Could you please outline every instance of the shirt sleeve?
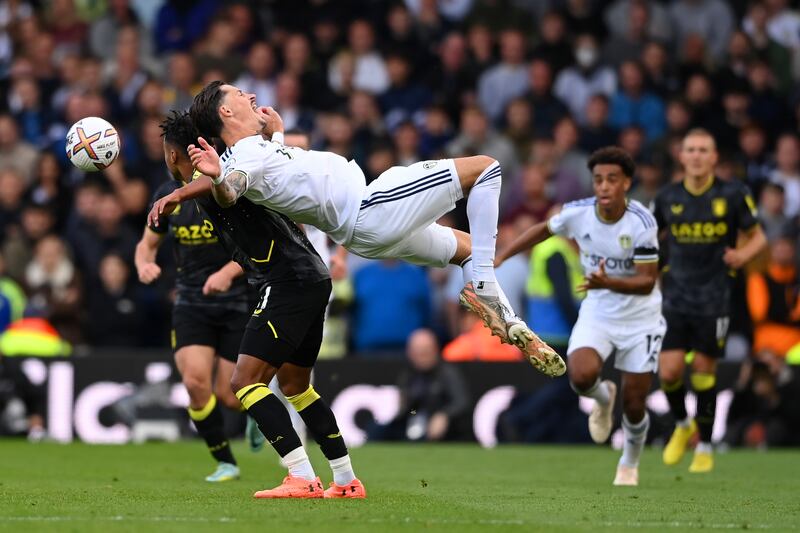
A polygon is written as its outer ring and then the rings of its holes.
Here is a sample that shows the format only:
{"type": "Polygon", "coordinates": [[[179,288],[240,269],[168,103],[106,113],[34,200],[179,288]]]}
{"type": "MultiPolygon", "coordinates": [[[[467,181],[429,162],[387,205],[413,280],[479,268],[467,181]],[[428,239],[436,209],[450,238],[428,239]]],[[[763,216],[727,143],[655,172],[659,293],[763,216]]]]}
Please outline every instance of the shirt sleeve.
{"type": "Polygon", "coordinates": [[[565,205],[562,211],[550,218],[547,222],[548,228],[553,235],[560,235],[567,238],[573,238],[573,232],[576,220],[581,211],[580,207],[573,207],[565,205]]]}
{"type": "Polygon", "coordinates": [[[754,227],[758,224],[758,211],[750,190],[746,185],[741,184],[735,198],[735,209],[738,225],[738,229],[746,231],[754,227]]]}
{"type": "MultiPolygon", "coordinates": [[[[148,208],[148,212],[151,210],[156,201],[174,191],[176,187],[173,183],[168,182],[161,185],[155,192],[152,197],[148,208]]],[[[147,226],[151,231],[160,235],[166,234],[169,230],[169,216],[160,215],[158,219],[158,226],[148,223],[147,226]]]]}
{"type": "Polygon", "coordinates": [[[656,226],[644,228],[637,235],[634,242],[634,263],[640,264],[647,263],[657,263],[659,259],[658,230],[656,226]]]}

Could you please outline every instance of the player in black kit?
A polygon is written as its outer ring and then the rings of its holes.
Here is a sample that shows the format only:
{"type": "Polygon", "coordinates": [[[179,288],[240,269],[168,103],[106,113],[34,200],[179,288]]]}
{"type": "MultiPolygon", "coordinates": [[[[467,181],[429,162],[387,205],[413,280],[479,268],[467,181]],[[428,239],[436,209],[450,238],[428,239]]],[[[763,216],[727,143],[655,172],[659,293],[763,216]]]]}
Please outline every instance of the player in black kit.
{"type": "Polygon", "coordinates": [[[664,464],[673,465],[680,461],[692,436],[699,431],[700,439],[689,471],[696,473],[709,472],[714,468],[711,441],[716,405],[716,373],[717,359],[723,356],[729,321],[732,275],[765,248],[766,238],[758,224],[756,207],[747,187],[739,182],[726,182],[714,176],[713,171],[718,158],[714,139],[707,131],[698,129],[688,132],[682,143],[680,158],[685,170],[685,178],[662,189],[655,200],[655,217],[665,240],[668,257],[662,282],[663,314],[668,324],[659,363],[659,376],[677,426],[663,453],[664,464]],[[686,388],[683,382],[686,352],[694,351],[690,380],[697,397],[697,413],[694,421],[688,417],[685,405],[686,388]],[[736,243],[741,233],[747,236],[746,243],[737,248],[736,243]]]}
{"type": "Polygon", "coordinates": [[[256,498],[362,498],[366,496],[363,484],[355,477],[346,447],[332,412],[310,384],[311,372],[320,348],[325,311],[331,291],[331,281],[327,268],[302,231],[288,218],[245,200],[224,209],[211,197],[211,179],[194,172],[186,149],[199,137],[187,113],[174,113],[163,123],[165,159],[172,176],[186,184],[153,204],[148,220],[154,222],[188,199],[193,198],[218,230],[225,246],[244,269],[253,290],[257,290],[260,298],[245,329],[230,387],[282,459],[289,472],[282,484],[273,489],[256,492],[256,498]],[[314,471],[286,410],[267,385],[276,374],[282,392],[297,411],[329,461],[335,480],[325,492],[314,471]]]}
{"type": "MultiPolygon", "coordinates": [[[[205,478],[210,482],[228,481],[239,477],[239,470],[225,432],[223,415],[219,402],[239,412],[240,404],[228,385],[233,372],[239,345],[249,314],[249,291],[240,266],[231,260],[211,222],[199,210],[193,202],[185,202],[168,217],[162,217],[158,226],[147,226],[136,248],[135,261],[140,281],[149,285],[161,275],[161,268],[155,263],[156,253],[168,234],[172,237],[177,269],[176,298],[173,310],[172,346],[176,364],[189,395],[189,415],[218,465],[215,472],[205,478]]],[[[155,192],[154,201],[180,186],[174,182],[166,182],[155,192]]]]}

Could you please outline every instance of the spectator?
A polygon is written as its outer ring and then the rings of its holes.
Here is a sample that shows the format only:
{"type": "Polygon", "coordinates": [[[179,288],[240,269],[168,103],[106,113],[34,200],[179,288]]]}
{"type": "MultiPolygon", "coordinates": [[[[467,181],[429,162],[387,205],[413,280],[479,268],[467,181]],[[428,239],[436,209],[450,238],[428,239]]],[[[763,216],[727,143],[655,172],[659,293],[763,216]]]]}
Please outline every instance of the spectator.
{"type": "Polygon", "coordinates": [[[27,200],[35,204],[48,206],[53,209],[57,227],[61,229],[66,220],[72,199],[72,192],[64,182],[56,155],[51,152],[47,151],[41,153],[36,165],[35,177],[33,183],[26,193],[27,200]]]}
{"type": "Polygon", "coordinates": [[[13,117],[7,114],[0,114],[0,168],[5,169],[10,168],[16,170],[22,178],[26,187],[30,185],[33,179],[33,171],[38,154],[33,146],[20,138],[18,126],[13,117]]]}
{"type": "Polygon", "coordinates": [[[198,88],[196,84],[196,71],[193,59],[191,55],[184,52],[177,52],[168,59],[168,80],[165,88],[164,105],[170,109],[183,110],[187,110],[191,104],[192,99],[198,88]]]}
{"type": "Polygon", "coordinates": [[[0,243],[8,237],[18,230],[19,219],[25,191],[25,185],[20,173],[11,168],[0,170],[0,228],[2,228],[2,235],[0,235],[0,243]]]}
{"type": "Polygon", "coordinates": [[[223,80],[235,80],[242,71],[244,66],[240,55],[233,52],[237,44],[237,35],[232,20],[224,17],[212,19],[206,36],[195,48],[195,63],[198,71],[201,76],[212,70],[218,70],[224,73],[223,80]]]}
{"type": "Polygon", "coordinates": [[[46,318],[56,329],[61,337],[73,344],[81,343],[83,339],[82,328],[83,295],[81,279],[68,255],[65,244],[58,236],[46,236],[37,243],[32,261],[28,264],[25,275],[25,282],[29,296],[29,309],[33,314],[46,318]]]}
{"type": "Polygon", "coordinates": [[[739,147],[737,151],[743,176],[741,176],[750,188],[754,196],[758,198],[764,185],[769,181],[772,168],[767,156],[766,136],[762,128],[753,124],[744,126],[739,133],[739,147]]]}
{"type": "Polygon", "coordinates": [[[521,194],[518,199],[510,204],[504,217],[505,222],[514,223],[519,217],[531,217],[536,222],[540,222],[546,219],[548,214],[553,207],[553,203],[548,195],[548,176],[547,169],[538,163],[529,163],[522,168],[521,187],[521,194]]]}
{"type": "Polygon", "coordinates": [[[615,0],[604,12],[605,22],[613,36],[622,37],[630,33],[630,24],[632,20],[631,11],[636,6],[643,6],[647,9],[648,18],[647,34],[653,38],[663,42],[671,42],[672,34],[672,26],[669,13],[661,3],[647,0],[615,0]]]}
{"type": "Polygon", "coordinates": [[[579,134],[576,122],[570,118],[565,117],[556,124],[553,135],[554,145],[554,153],[556,157],[554,169],[554,180],[575,182],[578,188],[568,192],[568,198],[558,197],[555,199],[560,202],[576,199],[591,194],[592,186],[592,177],[587,165],[589,160],[587,154],[580,150],[578,144],[579,134]]]}
{"type": "Polygon", "coordinates": [[[411,79],[412,67],[407,58],[398,54],[391,54],[386,59],[386,64],[389,81],[389,87],[379,98],[380,105],[388,128],[391,129],[403,120],[412,120],[417,121],[419,113],[431,102],[431,94],[427,87],[411,79]]]}
{"type": "Polygon", "coordinates": [[[529,101],[523,98],[516,98],[509,103],[505,111],[505,118],[504,122],[506,127],[503,133],[510,141],[514,146],[516,157],[518,161],[523,162],[528,160],[534,135],[533,124],[533,110],[529,101]]]}
{"type": "Polygon", "coordinates": [[[611,98],[610,123],[613,127],[620,129],[632,125],[640,126],[645,132],[648,141],[654,141],[662,135],[665,129],[664,105],[660,98],[652,93],[646,92],[644,85],[644,74],[640,66],[636,62],[628,61],[621,64],[619,70],[620,90],[611,98]]]}
{"type": "Polygon", "coordinates": [[[422,157],[426,159],[445,157],[445,148],[449,141],[451,141],[454,135],[453,127],[445,108],[440,106],[432,106],[427,109],[423,123],[421,127],[420,152],[422,157]]]}
{"type": "Polygon", "coordinates": [[[11,237],[5,240],[2,253],[6,259],[6,265],[7,271],[12,278],[19,280],[24,279],[25,271],[33,255],[33,251],[41,239],[53,232],[55,223],[52,209],[48,206],[28,203],[21,210],[19,231],[15,232],[11,237]]]}
{"type": "MultiPolygon", "coordinates": [[[[130,7],[130,0],[112,0],[108,6],[108,11],[99,19],[93,22],[89,31],[89,46],[93,55],[104,60],[109,60],[113,58],[114,49],[108,46],[108,43],[116,42],[121,28],[129,25],[141,27],[136,11],[130,7]]],[[[152,57],[153,54],[151,36],[142,34],[139,43],[140,49],[138,54],[142,57],[152,57]]]]}
{"type": "Polygon", "coordinates": [[[601,64],[599,51],[595,38],[591,35],[586,34],[576,37],[574,51],[576,64],[563,70],[556,79],[554,87],[554,94],[566,104],[575,119],[582,124],[586,121],[585,112],[586,104],[591,96],[598,93],[611,97],[616,89],[616,77],[613,70],[601,64]]]}
{"type": "Polygon", "coordinates": [[[800,280],[796,266],[797,256],[794,238],[784,234],[770,242],[770,259],[765,273],[753,272],[747,276],[747,302],[754,326],[754,338],[753,349],[757,352],[767,350],[784,358],[792,347],[800,342],[800,280]]]}
{"type": "MultiPolygon", "coordinates": [[[[797,68],[792,69],[792,51],[797,49],[797,44],[787,45],[781,43],[795,41],[799,38],[796,34],[792,34],[791,26],[796,26],[798,22],[798,15],[787,11],[788,17],[774,17],[770,20],[767,6],[762,2],[752,2],[747,16],[743,22],[743,29],[749,37],[755,52],[760,59],[768,62],[773,73],[778,76],[780,89],[784,92],[788,90],[791,84],[792,70],[796,72],[797,68]],[[774,24],[782,19],[787,21],[788,33],[782,23],[774,24]]],[[[778,6],[785,3],[780,0],[771,2],[771,6],[778,6]]]]}
{"type": "Polygon", "coordinates": [[[133,286],[129,264],[121,256],[110,252],[97,262],[99,282],[98,286],[88,291],[87,296],[88,303],[87,332],[90,344],[112,347],[137,347],[144,343],[146,336],[143,326],[145,320],[143,307],[133,286]]]}
{"type": "Polygon", "coordinates": [[[617,68],[624,62],[638,60],[643,52],[648,40],[649,18],[648,6],[643,2],[631,2],[628,9],[628,22],[625,34],[614,35],[605,42],[602,54],[604,61],[617,68]]]}
{"type": "Polygon", "coordinates": [[[409,335],[406,347],[408,367],[398,378],[398,387],[400,394],[399,414],[387,425],[373,430],[371,438],[377,440],[435,441],[463,439],[466,435],[465,427],[467,422],[466,416],[469,405],[469,398],[466,384],[457,367],[440,360],[438,343],[435,336],[430,330],[418,329],[409,335]]]}
{"type": "Polygon", "coordinates": [[[550,65],[556,75],[564,68],[571,64],[573,55],[572,48],[568,42],[566,28],[564,19],[561,14],[554,12],[549,12],[541,19],[540,28],[540,42],[533,50],[532,56],[545,62],[550,65]]]}
{"type": "Polygon", "coordinates": [[[629,194],[629,198],[640,202],[646,207],[650,208],[655,207],[653,203],[658,192],[665,183],[664,176],[660,167],[650,163],[638,164],[636,170],[636,181],[629,194]]]}
{"type": "Polygon", "coordinates": [[[22,318],[25,309],[27,305],[27,298],[20,285],[6,274],[5,259],[0,253],[0,297],[3,301],[2,314],[2,320],[4,325],[0,328],[0,334],[12,323],[22,318]]]}
{"type": "Polygon", "coordinates": [[[338,94],[351,83],[353,89],[363,90],[372,94],[381,94],[389,87],[389,78],[385,62],[374,47],[374,32],[372,26],[365,20],[355,20],[348,29],[348,36],[349,50],[346,56],[340,55],[331,64],[331,69],[329,73],[329,84],[338,94]],[[344,61],[347,56],[352,63],[352,81],[348,83],[347,79],[348,73],[342,71],[342,65],[337,65],[340,61],[344,61]]]}
{"type": "Polygon", "coordinates": [[[354,293],[354,304],[352,326],[354,351],[373,356],[392,356],[402,349],[409,335],[414,331],[429,324],[431,309],[429,282],[424,270],[420,267],[394,260],[384,260],[371,263],[355,272],[353,279],[354,293]]]}
{"type": "Polygon", "coordinates": [[[755,40],[764,40],[764,36],[786,49],[795,49],[800,48],[800,15],[789,8],[787,0],[769,0],[761,2],[753,2],[748,13],[743,22],[742,26],[751,36],[755,40]]]}
{"type": "Polygon", "coordinates": [[[420,138],[418,130],[412,122],[406,121],[398,125],[393,132],[393,137],[396,157],[398,165],[407,166],[413,164],[421,160],[419,152],[420,138]]]}
{"type": "Polygon", "coordinates": [[[675,41],[680,46],[685,45],[686,38],[691,35],[699,36],[707,43],[709,52],[714,61],[718,62],[723,59],[728,42],[735,26],[733,15],[730,5],[723,0],[676,0],[669,7],[670,15],[675,36],[675,41]]]}
{"type": "Polygon", "coordinates": [[[596,150],[612,143],[617,136],[617,130],[609,124],[609,117],[610,105],[609,100],[605,95],[599,94],[595,94],[588,100],[586,111],[586,124],[580,129],[579,138],[579,148],[586,153],[591,153],[596,150]]]}
{"type": "Polygon", "coordinates": [[[676,93],[679,89],[681,85],[672,66],[669,62],[669,56],[666,49],[662,44],[655,42],[650,42],[643,49],[640,59],[641,64],[644,71],[646,80],[645,84],[648,90],[653,92],[663,99],[667,99],[671,95],[676,93]]]}
{"type": "Polygon", "coordinates": [[[715,119],[720,114],[719,107],[713,98],[715,97],[713,86],[709,78],[704,74],[693,74],[686,82],[684,97],[691,114],[691,121],[692,125],[710,129],[715,119]]]}
{"type": "Polygon", "coordinates": [[[160,8],[157,15],[154,30],[154,34],[156,42],[156,48],[159,53],[174,51],[188,51],[193,44],[205,33],[207,28],[218,8],[218,2],[214,0],[201,0],[197,1],[183,0],[167,0],[160,8]]]}
{"type": "Polygon", "coordinates": [[[292,130],[296,129],[305,132],[309,132],[313,130],[315,122],[313,113],[301,106],[302,97],[301,92],[301,86],[298,79],[294,75],[286,73],[282,73],[277,78],[276,82],[275,103],[274,107],[279,112],[286,130],[292,130]]]}
{"type": "Polygon", "coordinates": [[[500,62],[496,65],[483,72],[478,81],[478,100],[484,111],[493,123],[497,124],[501,118],[508,102],[526,92],[528,82],[525,61],[526,43],[523,34],[516,30],[505,30],[500,36],[500,62]]]}
{"type": "Polygon", "coordinates": [[[479,317],[467,310],[460,309],[460,334],[448,344],[444,348],[442,355],[444,360],[450,363],[477,361],[490,362],[516,362],[522,360],[522,353],[515,346],[501,343],[499,338],[492,335],[491,331],[483,323],[479,317]]]}
{"type": "Polygon", "coordinates": [[[434,100],[446,108],[451,121],[457,121],[460,110],[470,96],[475,91],[476,77],[473,71],[467,65],[467,43],[463,36],[459,33],[454,32],[447,35],[442,41],[438,48],[438,64],[428,75],[427,85],[434,91],[434,100]]]}
{"type": "Polygon", "coordinates": [[[258,105],[269,106],[274,106],[276,102],[276,84],[274,72],[275,68],[275,59],[272,47],[267,42],[259,41],[252,45],[247,55],[245,70],[233,84],[245,92],[255,94],[258,105]]]}
{"type": "Polygon", "coordinates": [[[712,123],[711,130],[715,138],[719,151],[724,154],[733,154],[738,147],[740,130],[745,126],[751,123],[751,118],[748,110],[750,102],[749,95],[744,90],[736,89],[731,89],[722,94],[723,114],[712,123]]]}
{"type": "Polygon", "coordinates": [[[431,58],[426,45],[432,44],[429,39],[425,38],[419,33],[412,15],[407,6],[399,3],[391,6],[386,16],[386,22],[387,34],[383,36],[384,46],[387,51],[392,51],[401,57],[405,58],[413,67],[414,74],[420,74],[426,71],[429,66],[431,58]]]}
{"type": "Polygon", "coordinates": [[[557,121],[568,114],[568,109],[553,93],[553,77],[550,65],[542,60],[534,59],[530,64],[528,71],[529,90],[524,96],[532,104],[535,136],[550,136],[557,121]]]}
{"type": "Polygon", "coordinates": [[[288,36],[282,49],[283,55],[283,71],[287,73],[292,74],[300,80],[301,88],[301,103],[303,107],[323,111],[331,109],[336,103],[336,98],[328,85],[327,70],[320,63],[324,58],[316,56],[312,62],[311,53],[311,46],[306,35],[295,33],[288,36]]]}
{"type": "Polygon", "coordinates": [[[770,181],[781,185],[785,193],[785,214],[789,217],[794,217],[800,214],[800,145],[796,136],[792,134],[784,134],[779,137],[776,144],[775,155],[776,167],[770,175],[770,181]]]}
{"type": "Polygon", "coordinates": [[[33,77],[18,78],[13,82],[9,96],[9,107],[14,118],[21,127],[21,137],[27,142],[34,146],[41,147],[47,144],[47,138],[46,133],[51,121],[51,117],[45,106],[42,104],[40,90],[38,85],[33,77]]]}
{"type": "Polygon", "coordinates": [[[765,127],[767,131],[780,131],[787,125],[788,107],[775,90],[775,79],[767,64],[760,61],[755,61],[750,65],[748,76],[750,83],[750,92],[751,96],[749,110],[751,116],[758,117],[759,124],[765,127]]]}

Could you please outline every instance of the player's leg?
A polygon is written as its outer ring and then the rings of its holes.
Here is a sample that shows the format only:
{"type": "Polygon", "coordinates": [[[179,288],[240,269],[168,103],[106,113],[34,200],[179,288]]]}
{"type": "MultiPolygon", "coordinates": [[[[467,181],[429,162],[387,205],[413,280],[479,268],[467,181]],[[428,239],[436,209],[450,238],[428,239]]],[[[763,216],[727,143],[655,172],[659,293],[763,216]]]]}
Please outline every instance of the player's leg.
{"type": "Polygon", "coordinates": [[[330,487],[325,492],[325,497],[346,498],[366,498],[365,488],[355,475],[347,448],[332,410],[310,384],[311,368],[285,363],[278,372],[278,380],[282,391],[288,401],[297,411],[314,439],[329,462],[334,477],[330,487]]]}
{"type": "Polygon", "coordinates": [[[689,471],[693,473],[705,473],[713,470],[713,453],[712,436],[715,417],[717,392],[716,383],[716,376],[717,360],[707,354],[695,351],[692,363],[690,379],[697,401],[697,406],[695,419],[700,437],[689,471]]]}
{"type": "Polygon", "coordinates": [[[205,442],[212,456],[218,463],[217,470],[205,479],[212,482],[225,481],[238,478],[239,471],[225,432],[223,415],[217,397],[212,391],[212,378],[215,361],[215,350],[212,346],[196,345],[188,345],[179,347],[175,354],[175,361],[190,398],[188,413],[198,432],[205,442]]]}
{"type": "Polygon", "coordinates": [[[646,408],[646,400],[652,385],[652,372],[635,373],[629,372],[623,372],[622,379],[622,390],[623,412],[622,426],[624,435],[623,452],[619,462],[614,485],[631,486],[638,486],[638,466],[649,428],[649,418],[646,408]]]}
{"type": "Polygon", "coordinates": [[[689,417],[685,407],[686,389],[684,382],[686,348],[691,345],[689,318],[680,313],[664,311],[667,328],[659,358],[659,366],[658,370],[661,389],[667,398],[671,413],[675,421],[676,426],[670,439],[663,451],[663,462],[668,465],[675,465],[682,459],[691,438],[697,430],[696,422],[689,417]]]}
{"type": "MultiPolygon", "coordinates": [[[[266,384],[273,378],[279,368],[260,358],[240,353],[231,381],[231,388],[248,413],[257,423],[261,431],[278,454],[289,472],[283,483],[274,489],[256,492],[254,496],[258,498],[305,497],[318,498],[323,496],[322,484],[316,476],[300,440],[291,423],[291,419],[283,404],[275,396],[266,384]]],[[[243,340],[243,350],[247,343],[248,331],[243,340]]]]}
{"type": "Polygon", "coordinates": [[[595,348],[587,347],[581,347],[569,353],[568,374],[572,388],[580,395],[594,399],[595,403],[589,418],[589,431],[594,442],[603,443],[608,440],[613,426],[613,412],[617,389],[615,384],[609,380],[601,380],[601,373],[604,360],[595,348]]]}

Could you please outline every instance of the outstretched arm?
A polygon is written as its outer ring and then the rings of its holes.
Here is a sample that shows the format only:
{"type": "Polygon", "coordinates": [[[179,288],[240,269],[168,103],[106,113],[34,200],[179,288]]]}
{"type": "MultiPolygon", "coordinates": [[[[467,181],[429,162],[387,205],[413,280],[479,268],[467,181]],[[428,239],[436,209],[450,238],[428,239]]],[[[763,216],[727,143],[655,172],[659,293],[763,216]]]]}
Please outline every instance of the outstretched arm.
{"type": "Polygon", "coordinates": [[[499,266],[507,259],[542,242],[553,235],[548,226],[546,221],[534,225],[520,235],[508,246],[496,253],[495,266],[499,266]]]}
{"type": "Polygon", "coordinates": [[[184,186],[178,188],[169,194],[161,198],[154,203],[148,216],[148,224],[158,228],[159,225],[159,217],[171,214],[182,201],[193,199],[204,196],[212,192],[212,182],[210,178],[206,176],[200,176],[184,186]]]}
{"type": "Polygon", "coordinates": [[[203,138],[199,136],[198,141],[199,146],[190,145],[188,151],[193,167],[206,176],[210,177],[212,182],[212,193],[219,206],[228,207],[234,204],[247,188],[247,177],[245,173],[235,170],[224,176],[220,176],[221,172],[220,158],[212,146],[203,138]]]}

